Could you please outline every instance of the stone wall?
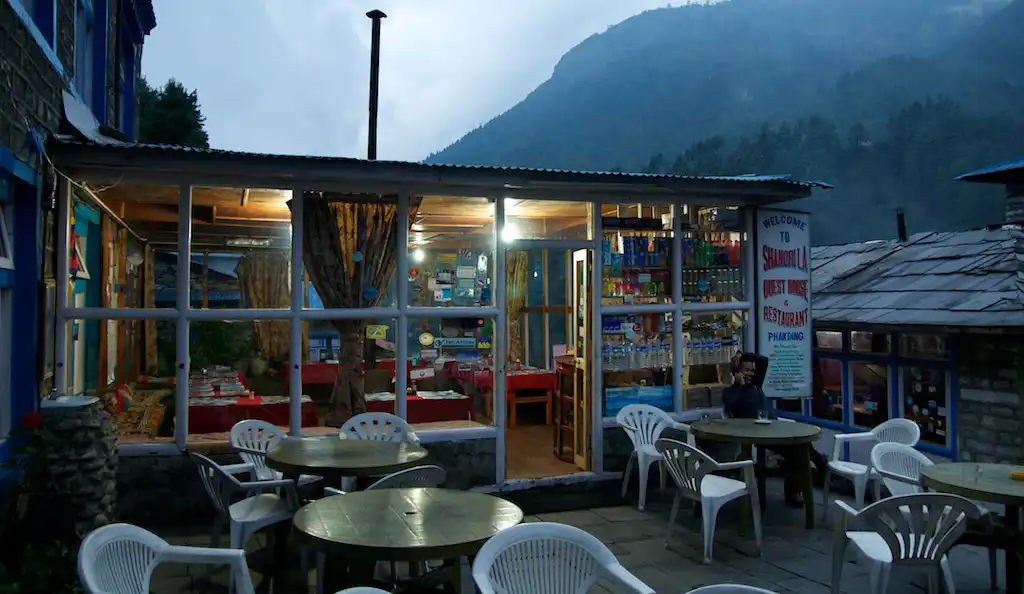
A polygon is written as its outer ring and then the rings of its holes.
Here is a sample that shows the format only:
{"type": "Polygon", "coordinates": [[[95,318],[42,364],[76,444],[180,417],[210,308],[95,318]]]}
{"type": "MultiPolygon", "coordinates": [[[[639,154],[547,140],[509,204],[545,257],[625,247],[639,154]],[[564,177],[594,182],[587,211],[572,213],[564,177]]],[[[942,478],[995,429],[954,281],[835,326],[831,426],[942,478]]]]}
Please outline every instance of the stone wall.
{"type": "Polygon", "coordinates": [[[57,490],[69,495],[78,533],[83,534],[113,521],[117,496],[118,455],[115,445],[115,431],[109,416],[97,400],[85,406],[65,407],[43,407],[44,427],[53,434],[52,450],[48,452],[49,468],[57,490]]]}
{"type": "MultiPolygon", "coordinates": [[[[165,525],[184,520],[191,521],[212,517],[213,509],[200,481],[198,473],[188,456],[180,454],[165,454],[134,455],[130,450],[121,456],[117,475],[118,497],[116,515],[118,520],[137,523],[146,526],[165,525]]],[[[461,489],[495,484],[495,439],[477,439],[458,442],[429,442],[423,444],[429,453],[425,463],[438,465],[449,471],[445,487],[461,489]]],[[[224,464],[237,463],[241,461],[235,454],[210,454],[213,461],[224,464]]]]}
{"type": "MultiPolygon", "coordinates": [[[[27,141],[29,128],[42,132],[57,132],[63,111],[61,93],[66,84],[8,1],[0,2],[0,145],[23,161],[29,163],[29,145],[27,141]]],[[[69,80],[72,73],[73,60],[61,56],[73,56],[73,16],[61,19],[59,14],[57,35],[58,43],[57,51],[69,80]],[[70,46],[67,31],[68,23],[71,27],[70,46]]],[[[57,4],[60,11],[73,10],[73,0],[62,0],[57,4]]]]}
{"type": "MultiPolygon", "coordinates": [[[[29,128],[41,133],[57,133],[62,117],[62,91],[70,86],[74,76],[75,60],[75,0],[57,0],[55,42],[53,50],[63,69],[63,77],[56,69],[8,1],[0,1],[0,145],[24,162],[29,163],[27,136],[29,128]]],[[[116,127],[117,45],[117,2],[108,2],[107,24],[108,28],[107,79],[107,102],[106,123],[116,127]]]]}
{"type": "Polygon", "coordinates": [[[960,397],[956,403],[958,423],[958,458],[965,461],[1024,463],[1024,433],[1022,427],[1024,408],[1021,393],[1024,383],[1020,376],[1024,369],[1023,336],[965,335],[959,338],[957,345],[957,367],[960,397]]]}

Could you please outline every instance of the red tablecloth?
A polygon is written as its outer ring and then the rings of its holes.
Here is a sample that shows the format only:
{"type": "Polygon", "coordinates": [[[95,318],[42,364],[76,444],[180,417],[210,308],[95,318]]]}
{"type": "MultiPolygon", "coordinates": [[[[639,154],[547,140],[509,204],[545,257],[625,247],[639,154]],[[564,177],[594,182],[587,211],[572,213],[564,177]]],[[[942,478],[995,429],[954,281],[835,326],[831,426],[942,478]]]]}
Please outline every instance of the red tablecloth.
{"type": "MultiPolygon", "coordinates": [[[[250,419],[262,420],[281,426],[289,426],[289,402],[261,403],[257,397],[255,404],[249,399],[239,399],[244,404],[204,405],[190,406],[188,410],[188,428],[190,433],[216,433],[229,431],[233,425],[240,421],[250,419]]],[[[319,423],[316,405],[312,402],[303,402],[301,406],[301,427],[317,426],[319,423]]]]}
{"type": "MultiPolygon", "coordinates": [[[[475,417],[472,398],[454,399],[425,399],[418,396],[408,395],[407,400],[407,422],[412,423],[438,422],[460,420],[471,420],[475,417]]],[[[377,400],[367,402],[367,408],[369,412],[395,413],[395,400],[384,401],[377,400]]]]}
{"type": "MultiPolygon", "coordinates": [[[[302,385],[321,384],[333,385],[337,377],[338,369],[337,363],[317,362],[310,362],[302,365],[302,385]]],[[[381,370],[390,370],[393,378],[395,370],[395,359],[385,359],[377,361],[375,368],[381,370]]],[[[290,366],[283,366],[283,378],[286,385],[290,385],[290,366]]],[[[422,369],[431,368],[430,364],[422,364],[414,365],[410,363],[407,367],[407,371],[414,369],[422,369]]]]}
{"type": "MultiPolygon", "coordinates": [[[[553,370],[531,368],[506,372],[506,397],[515,392],[523,390],[554,390],[556,383],[556,376],[553,370]]],[[[476,371],[474,375],[474,382],[478,390],[487,391],[493,389],[493,373],[488,369],[476,371]]]]}

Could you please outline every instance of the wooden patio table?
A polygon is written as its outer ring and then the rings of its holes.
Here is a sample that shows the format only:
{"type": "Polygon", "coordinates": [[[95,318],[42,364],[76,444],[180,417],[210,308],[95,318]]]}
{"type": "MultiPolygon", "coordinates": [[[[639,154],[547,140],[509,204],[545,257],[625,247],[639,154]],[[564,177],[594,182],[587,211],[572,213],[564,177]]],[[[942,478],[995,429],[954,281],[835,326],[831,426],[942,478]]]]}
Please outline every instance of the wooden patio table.
{"type": "Polygon", "coordinates": [[[1023,591],[1021,555],[1024,536],[1020,532],[1020,509],[1024,504],[1024,481],[1014,481],[1010,476],[1011,471],[1024,472],[1024,467],[1006,464],[959,462],[938,464],[921,468],[920,480],[923,487],[936,491],[958,495],[974,500],[1002,504],[1005,508],[1004,524],[1015,536],[1011,541],[1010,550],[1006,550],[1005,577],[1006,591],[1011,594],[1019,594],[1023,591]]]}
{"type": "MultiPolygon", "coordinates": [[[[805,514],[805,525],[807,529],[814,529],[814,512],[813,483],[811,470],[810,451],[813,442],[820,438],[821,429],[815,425],[775,419],[767,423],[759,423],[752,419],[727,418],[729,419],[704,419],[690,424],[690,431],[698,439],[739,444],[743,446],[783,447],[795,449],[800,454],[796,464],[800,471],[798,479],[803,494],[805,514]]],[[[764,492],[764,472],[758,472],[758,481],[759,494],[763,506],[766,499],[764,492]]],[[[763,464],[765,455],[759,456],[759,465],[763,464]]]]}
{"type": "MultiPolygon", "coordinates": [[[[482,493],[434,488],[402,488],[363,491],[325,498],[306,505],[294,516],[294,532],[301,543],[311,550],[347,562],[371,565],[377,561],[416,562],[444,559],[448,562],[446,580],[458,589],[461,583],[458,559],[474,556],[488,539],[499,532],[522,522],[524,515],[520,507],[503,499],[482,493]]],[[[329,583],[325,592],[341,584],[329,583]]],[[[331,582],[340,576],[329,576],[324,582],[331,582]]]]}

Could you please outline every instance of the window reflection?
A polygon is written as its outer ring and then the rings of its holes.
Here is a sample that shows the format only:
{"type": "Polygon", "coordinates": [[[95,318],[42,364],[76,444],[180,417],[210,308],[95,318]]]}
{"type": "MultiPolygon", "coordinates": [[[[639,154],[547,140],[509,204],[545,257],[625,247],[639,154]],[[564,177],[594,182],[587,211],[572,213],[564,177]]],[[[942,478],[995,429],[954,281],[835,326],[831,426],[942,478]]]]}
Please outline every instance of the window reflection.
{"type": "Polygon", "coordinates": [[[813,386],[814,392],[812,399],[812,417],[839,423],[843,422],[842,369],[843,364],[840,360],[824,357],[815,357],[813,386]]]}
{"type": "Polygon", "coordinates": [[[860,362],[849,363],[852,391],[852,401],[855,425],[870,429],[889,419],[888,408],[889,389],[888,384],[888,370],[886,366],[872,363],[860,362]]]}

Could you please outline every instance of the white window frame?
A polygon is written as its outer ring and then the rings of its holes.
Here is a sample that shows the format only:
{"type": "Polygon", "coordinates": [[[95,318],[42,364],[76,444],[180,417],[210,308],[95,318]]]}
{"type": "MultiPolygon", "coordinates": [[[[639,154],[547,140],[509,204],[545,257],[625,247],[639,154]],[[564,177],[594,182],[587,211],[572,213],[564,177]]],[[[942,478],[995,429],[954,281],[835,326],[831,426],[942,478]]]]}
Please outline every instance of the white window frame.
{"type": "MultiPolygon", "coordinates": [[[[390,318],[396,319],[395,415],[407,418],[408,348],[407,336],[410,318],[428,319],[480,318],[493,320],[496,333],[506,326],[505,255],[507,244],[499,238],[505,222],[504,196],[490,196],[494,206],[492,288],[492,305],[485,307],[421,307],[409,305],[408,283],[397,282],[397,306],[354,309],[306,309],[302,241],[304,189],[293,185],[291,217],[291,303],[289,309],[192,309],[190,303],[190,265],[178,266],[175,308],[68,308],[69,205],[72,199],[71,185],[62,180],[57,225],[57,321],[66,328],[70,320],[174,320],[176,324],[176,406],[175,439],[178,450],[185,451],[188,437],[188,350],[191,320],[290,320],[289,435],[301,436],[302,350],[302,322],[317,320],[372,320],[390,318]]],[[[672,303],[613,306],[601,306],[602,277],[601,222],[603,203],[622,203],[623,196],[592,199],[590,240],[516,240],[515,249],[590,249],[593,255],[591,325],[599,329],[604,315],[673,313],[673,349],[682,353],[682,314],[746,312],[748,322],[744,330],[744,350],[753,350],[754,290],[753,207],[742,207],[746,240],[744,254],[745,300],[726,303],[683,303],[681,274],[672,275],[672,303]]],[[[495,438],[495,483],[505,482],[505,373],[506,344],[501,339],[493,341],[493,426],[424,432],[424,441],[438,441],[495,438]]],[[[603,473],[603,429],[615,420],[603,417],[602,365],[591,365],[591,473],[603,473]]],[[[185,184],[179,187],[178,262],[191,263],[192,187],[185,184]]],[[[397,197],[396,272],[408,270],[409,195],[401,192],[397,197]]],[[[57,393],[67,394],[67,332],[58,327],[55,338],[57,393]]],[[[682,411],[682,358],[673,357],[674,417],[683,418],[694,413],[682,411]]],[[[682,205],[672,205],[673,229],[671,252],[674,262],[682,261],[682,205]]],[[[589,357],[601,362],[601,342],[591,340],[589,357]]]]}
{"type": "Polygon", "coordinates": [[[10,203],[0,203],[0,246],[3,250],[3,254],[0,257],[0,268],[11,270],[15,269],[14,262],[13,242],[10,240],[9,228],[7,220],[10,203]]]}

